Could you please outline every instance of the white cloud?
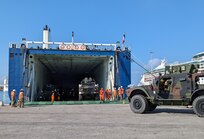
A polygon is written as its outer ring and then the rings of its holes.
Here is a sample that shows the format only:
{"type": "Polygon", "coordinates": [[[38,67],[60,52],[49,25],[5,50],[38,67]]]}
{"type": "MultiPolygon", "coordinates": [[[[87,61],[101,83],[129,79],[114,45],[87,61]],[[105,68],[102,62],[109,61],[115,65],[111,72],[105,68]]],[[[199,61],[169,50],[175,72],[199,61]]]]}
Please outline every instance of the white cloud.
{"type": "Polygon", "coordinates": [[[153,59],[151,59],[148,61],[147,68],[151,70],[151,67],[153,69],[159,65],[160,65],[161,61],[161,59],[155,58],[153,59]]]}

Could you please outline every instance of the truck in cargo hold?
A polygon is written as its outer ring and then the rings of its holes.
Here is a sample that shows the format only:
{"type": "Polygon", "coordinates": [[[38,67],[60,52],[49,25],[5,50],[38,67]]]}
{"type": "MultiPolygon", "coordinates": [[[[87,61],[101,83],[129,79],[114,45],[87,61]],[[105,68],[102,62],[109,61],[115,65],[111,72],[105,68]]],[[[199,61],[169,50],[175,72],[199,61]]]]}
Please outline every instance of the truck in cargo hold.
{"type": "Polygon", "coordinates": [[[184,65],[172,66],[166,66],[165,69],[165,74],[156,78],[154,80],[152,85],[148,85],[138,86],[128,87],[126,91],[130,103],[130,107],[133,112],[136,113],[144,113],[148,111],[152,111],[159,105],[192,105],[193,109],[193,110],[198,116],[203,117],[204,117],[204,87],[202,84],[198,84],[200,77],[204,77],[204,73],[202,72],[198,72],[199,65],[189,64],[182,64],[184,65]]]}
{"type": "Polygon", "coordinates": [[[85,78],[81,81],[81,84],[79,84],[79,99],[80,101],[86,98],[89,98],[98,99],[99,94],[98,91],[98,84],[96,84],[95,80],[90,77],[88,79],[87,77],[85,78]]]}

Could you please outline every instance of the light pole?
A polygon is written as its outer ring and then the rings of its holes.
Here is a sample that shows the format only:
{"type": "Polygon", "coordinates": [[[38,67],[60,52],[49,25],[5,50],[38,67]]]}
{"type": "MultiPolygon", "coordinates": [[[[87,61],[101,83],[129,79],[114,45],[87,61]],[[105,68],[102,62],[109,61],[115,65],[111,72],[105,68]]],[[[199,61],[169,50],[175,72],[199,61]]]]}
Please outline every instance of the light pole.
{"type": "Polygon", "coordinates": [[[150,63],[151,61],[150,66],[150,70],[152,73],[152,61],[153,53],[154,52],[150,51],[150,63]]]}

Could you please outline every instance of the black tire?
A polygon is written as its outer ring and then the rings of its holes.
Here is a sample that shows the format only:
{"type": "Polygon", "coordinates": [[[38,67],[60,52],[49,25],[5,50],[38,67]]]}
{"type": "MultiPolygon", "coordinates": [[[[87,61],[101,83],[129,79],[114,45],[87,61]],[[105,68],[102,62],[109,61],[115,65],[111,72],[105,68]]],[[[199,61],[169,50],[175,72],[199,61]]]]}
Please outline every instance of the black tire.
{"type": "Polygon", "coordinates": [[[194,113],[195,113],[200,117],[204,117],[204,96],[200,96],[196,98],[195,98],[193,102],[193,109],[194,113]]]}
{"type": "Polygon", "coordinates": [[[79,101],[82,101],[83,99],[82,95],[80,93],[79,95],[79,101]]]}
{"type": "Polygon", "coordinates": [[[146,112],[148,108],[148,104],[147,100],[144,96],[140,95],[134,95],[131,99],[130,106],[131,110],[135,113],[137,113],[141,114],[146,112]]]}
{"type": "Polygon", "coordinates": [[[149,102],[149,106],[148,111],[154,111],[156,109],[157,105],[155,104],[151,104],[153,103],[149,102]]]}

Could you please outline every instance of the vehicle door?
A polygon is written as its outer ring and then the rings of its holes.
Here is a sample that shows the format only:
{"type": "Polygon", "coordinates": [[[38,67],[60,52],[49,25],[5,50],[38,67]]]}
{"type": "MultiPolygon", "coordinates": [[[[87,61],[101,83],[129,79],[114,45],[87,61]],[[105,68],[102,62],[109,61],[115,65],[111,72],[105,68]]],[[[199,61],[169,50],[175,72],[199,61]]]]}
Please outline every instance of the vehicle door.
{"type": "Polygon", "coordinates": [[[172,78],[174,78],[173,81],[173,85],[172,92],[170,94],[170,98],[173,99],[184,99],[191,94],[191,88],[192,90],[191,82],[191,78],[188,78],[190,77],[186,74],[178,74],[180,75],[176,75],[172,78]]]}
{"type": "Polygon", "coordinates": [[[168,99],[169,97],[170,92],[172,89],[172,78],[169,76],[163,76],[165,77],[161,77],[159,81],[159,92],[158,90],[159,93],[158,94],[161,99],[168,99]]]}

